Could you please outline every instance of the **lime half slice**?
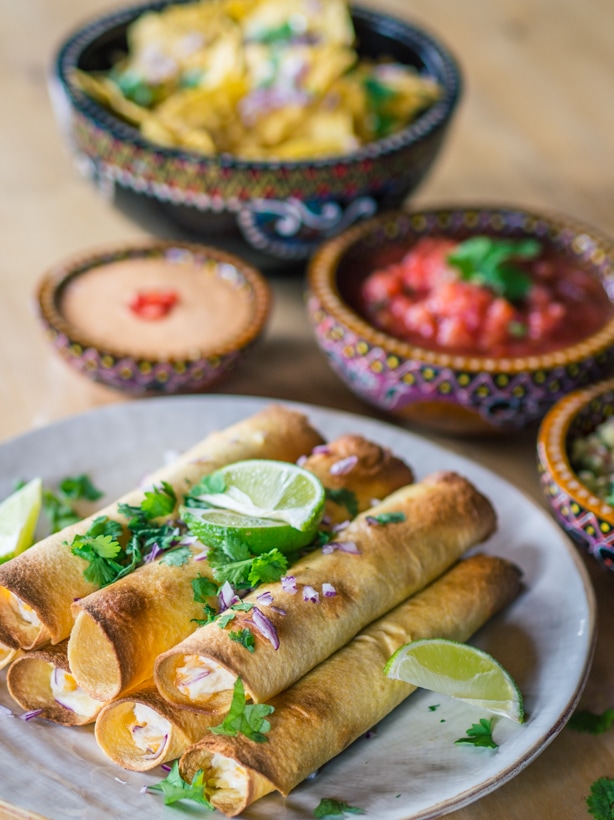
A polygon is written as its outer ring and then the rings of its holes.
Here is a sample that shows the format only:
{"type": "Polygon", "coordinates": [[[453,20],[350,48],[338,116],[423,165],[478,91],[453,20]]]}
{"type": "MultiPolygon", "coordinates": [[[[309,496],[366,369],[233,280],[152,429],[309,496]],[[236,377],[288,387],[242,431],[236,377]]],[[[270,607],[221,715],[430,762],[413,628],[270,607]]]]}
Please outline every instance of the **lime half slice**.
{"type": "Polygon", "coordinates": [[[388,661],[384,671],[387,676],[445,695],[457,698],[495,714],[501,715],[520,723],[524,720],[523,700],[518,686],[509,674],[491,655],[473,646],[445,639],[423,639],[406,644],[397,650],[388,661]]]}
{"type": "Polygon", "coordinates": [[[208,492],[198,497],[212,506],[255,518],[284,522],[294,529],[314,535],[324,512],[325,492],[323,485],[315,475],[292,463],[269,460],[246,460],[223,467],[210,476],[209,486],[214,486],[215,482],[224,489],[220,492],[208,492]]]}
{"type": "Polygon", "coordinates": [[[0,505],[0,563],[3,563],[31,546],[42,503],[42,482],[40,478],[35,478],[5,499],[0,505]]]}
{"type": "Polygon", "coordinates": [[[308,545],[315,535],[308,531],[297,530],[284,522],[244,515],[231,511],[213,508],[209,509],[183,508],[182,517],[191,532],[205,545],[221,545],[229,539],[237,538],[248,545],[254,554],[260,554],[275,549],[286,554],[308,545]]]}

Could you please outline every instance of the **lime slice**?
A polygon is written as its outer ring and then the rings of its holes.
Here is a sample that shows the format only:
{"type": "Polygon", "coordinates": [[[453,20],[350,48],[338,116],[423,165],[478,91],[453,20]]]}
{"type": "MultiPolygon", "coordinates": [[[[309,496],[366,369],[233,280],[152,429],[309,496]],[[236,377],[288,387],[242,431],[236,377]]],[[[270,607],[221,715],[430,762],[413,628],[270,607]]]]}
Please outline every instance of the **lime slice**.
{"type": "Polygon", "coordinates": [[[183,508],[181,515],[191,533],[199,538],[202,543],[208,545],[221,545],[230,538],[237,538],[248,545],[254,554],[260,554],[276,548],[285,554],[306,546],[313,538],[315,533],[295,529],[285,522],[243,515],[232,511],[212,508],[213,509],[183,508]]]}
{"type": "Polygon", "coordinates": [[[424,639],[414,641],[399,648],[388,661],[384,670],[387,676],[442,694],[457,698],[493,713],[501,715],[521,723],[524,717],[523,699],[516,683],[503,667],[489,654],[473,646],[445,639],[424,639]]]}
{"type": "Polygon", "coordinates": [[[294,464],[270,460],[247,460],[228,465],[209,476],[208,486],[220,485],[223,491],[206,493],[197,497],[215,507],[233,511],[242,515],[284,522],[294,529],[314,534],[324,512],[325,492],[323,485],[315,475],[294,464]]]}
{"type": "Polygon", "coordinates": [[[13,493],[0,504],[0,563],[4,562],[28,548],[33,542],[34,534],[42,503],[42,482],[40,478],[35,478],[13,493]]]}

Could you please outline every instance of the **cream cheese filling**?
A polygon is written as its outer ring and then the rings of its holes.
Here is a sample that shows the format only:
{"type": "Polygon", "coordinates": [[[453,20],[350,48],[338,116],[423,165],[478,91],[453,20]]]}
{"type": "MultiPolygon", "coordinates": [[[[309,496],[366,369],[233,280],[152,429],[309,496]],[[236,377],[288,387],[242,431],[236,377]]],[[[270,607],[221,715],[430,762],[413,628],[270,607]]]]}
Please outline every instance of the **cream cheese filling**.
{"type": "Polygon", "coordinates": [[[65,708],[85,718],[94,717],[101,707],[102,703],[90,697],[77,683],[73,675],[59,667],[51,665],[50,682],[51,691],[55,701],[65,708]]]}
{"type": "Polygon", "coordinates": [[[176,668],[174,683],[177,689],[185,696],[193,701],[206,700],[212,695],[219,692],[233,689],[237,677],[216,662],[198,655],[183,655],[183,665],[176,668]]]}
{"type": "Polygon", "coordinates": [[[156,711],[144,704],[136,702],[133,708],[133,720],[127,724],[135,746],[146,755],[156,757],[163,751],[168,741],[172,727],[169,721],[162,717],[156,711]]]}
{"type": "Polygon", "coordinates": [[[207,782],[207,789],[211,796],[217,791],[228,790],[235,791],[245,795],[248,788],[249,782],[249,777],[245,768],[232,759],[216,752],[212,756],[208,773],[207,782]]]}

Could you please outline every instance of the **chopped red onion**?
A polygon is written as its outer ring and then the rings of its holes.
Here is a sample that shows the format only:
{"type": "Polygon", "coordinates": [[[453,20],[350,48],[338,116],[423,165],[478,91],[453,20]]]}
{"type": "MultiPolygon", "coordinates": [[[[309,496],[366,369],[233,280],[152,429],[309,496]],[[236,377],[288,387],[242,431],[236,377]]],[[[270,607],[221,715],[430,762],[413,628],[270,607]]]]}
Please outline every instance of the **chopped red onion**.
{"type": "Polygon", "coordinates": [[[5,706],[0,704],[0,714],[1,716],[10,717],[14,717],[13,713],[9,708],[5,706]]]}
{"type": "Polygon", "coordinates": [[[287,614],[285,610],[277,606],[271,604],[270,609],[280,615],[284,616],[287,614]]]}
{"type": "Polygon", "coordinates": [[[336,533],[344,529],[350,524],[350,520],[346,518],[346,520],[332,527],[332,532],[336,533]]]}
{"type": "Polygon", "coordinates": [[[325,554],[330,554],[336,550],[347,553],[360,555],[360,552],[355,542],[347,541],[349,542],[332,541],[322,546],[322,552],[325,554]]]}
{"type": "Polygon", "coordinates": [[[257,599],[261,605],[270,606],[273,602],[273,595],[269,590],[257,595],[257,599]]]}
{"type": "Polygon", "coordinates": [[[330,475],[345,475],[352,471],[358,462],[358,455],[351,455],[334,463],[329,469],[330,475]]]}
{"type": "Polygon", "coordinates": [[[380,526],[380,523],[376,517],[369,515],[368,514],[365,518],[365,522],[370,526],[380,526]]]}
{"type": "Polygon", "coordinates": [[[321,520],[321,525],[326,527],[330,526],[331,522],[330,516],[326,515],[324,515],[321,520]]]}
{"type": "Polygon", "coordinates": [[[368,730],[364,737],[368,740],[376,736],[377,733],[376,730],[368,730]]]}
{"type": "Polygon", "coordinates": [[[337,593],[335,587],[328,583],[322,583],[322,592],[325,597],[335,597],[337,593]]]}
{"type": "Polygon", "coordinates": [[[186,535],[182,536],[178,542],[178,546],[191,546],[198,541],[198,537],[194,535],[190,535],[186,534],[186,535]]]}
{"type": "Polygon", "coordinates": [[[302,592],[303,596],[303,601],[315,603],[319,603],[319,594],[312,586],[304,585],[302,592]]]}
{"type": "Polygon", "coordinates": [[[308,457],[306,455],[302,455],[297,459],[296,463],[297,465],[302,467],[306,462],[308,457]]]}
{"type": "Polygon", "coordinates": [[[294,595],[297,591],[296,578],[293,576],[284,576],[280,578],[281,586],[283,591],[294,595]]]}
{"type": "Polygon", "coordinates": [[[251,621],[259,632],[270,642],[276,651],[279,647],[280,643],[277,631],[274,625],[267,616],[262,613],[256,606],[251,611],[251,621]]]}
{"type": "Polygon", "coordinates": [[[139,790],[141,794],[146,794],[148,791],[148,787],[147,785],[143,785],[139,790]]]}
{"type": "Polygon", "coordinates": [[[43,709],[39,709],[35,710],[32,710],[19,715],[18,716],[21,720],[27,721],[31,720],[39,716],[43,711],[43,709]]]}
{"type": "Polygon", "coordinates": [[[312,454],[317,454],[330,455],[332,452],[329,446],[324,444],[325,445],[319,445],[315,446],[312,450],[312,454]]]}
{"type": "Polygon", "coordinates": [[[381,499],[373,498],[372,498],[370,502],[371,506],[373,507],[378,505],[381,503],[381,499]]]}
{"type": "Polygon", "coordinates": [[[227,580],[219,590],[218,597],[218,611],[223,612],[231,606],[240,602],[240,598],[235,594],[235,590],[227,580]]]}
{"type": "Polygon", "coordinates": [[[208,556],[208,547],[206,547],[203,551],[194,557],[195,562],[196,561],[200,561],[205,560],[208,556]]]}
{"type": "Polygon", "coordinates": [[[125,785],[129,782],[128,781],[120,779],[119,777],[114,777],[114,780],[121,784],[125,785]]]}
{"type": "Polygon", "coordinates": [[[143,562],[144,564],[153,562],[163,551],[160,547],[156,541],[153,545],[149,553],[144,557],[143,562]]]}
{"type": "Polygon", "coordinates": [[[172,767],[165,763],[163,763],[162,765],[161,763],[160,769],[161,767],[164,771],[169,772],[171,771],[172,767]]]}

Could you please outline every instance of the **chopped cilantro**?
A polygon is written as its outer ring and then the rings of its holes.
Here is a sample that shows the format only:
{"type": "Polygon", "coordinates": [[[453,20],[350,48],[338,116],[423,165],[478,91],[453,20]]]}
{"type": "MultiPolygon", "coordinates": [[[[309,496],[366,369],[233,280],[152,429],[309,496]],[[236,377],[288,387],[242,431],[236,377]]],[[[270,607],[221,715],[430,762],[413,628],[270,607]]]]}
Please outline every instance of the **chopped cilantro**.
{"type": "Polygon", "coordinates": [[[275,549],[259,555],[254,555],[247,544],[239,538],[229,537],[220,544],[210,547],[207,558],[215,579],[220,584],[228,581],[235,587],[253,587],[260,583],[265,583],[278,580],[285,572],[288,566],[288,560],[279,550],[275,549]]]}
{"type": "Polygon", "coordinates": [[[598,820],[614,820],[614,779],[606,777],[602,777],[592,783],[590,793],[586,799],[587,808],[589,813],[598,820]]]}
{"type": "Polygon", "coordinates": [[[219,627],[223,629],[227,626],[229,622],[233,620],[236,616],[236,612],[231,610],[227,610],[218,617],[217,622],[219,627]]]}
{"type": "Polygon", "coordinates": [[[494,740],[492,736],[492,730],[493,718],[487,719],[481,718],[479,724],[473,724],[466,732],[467,737],[460,738],[455,741],[456,744],[466,744],[473,745],[477,747],[498,748],[498,744],[494,740]]]}
{"type": "Polygon", "coordinates": [[[486,236],[474,236],[460,243],[447,257],[447,261],[459,270],[463,280],[489,288],[497,294],[511,301],[516,301],[525,297],[531,286],[531,277],[524,271],[510,263],[516,259],[532,259],[540,253],[540,245],[536,240],[526,239],[517,241],[498,239],[486,236]]]}
{"type": "Polygon", "coordinates": [[[343,816],[347,814],[359,815],[366,814],[364,809],[352,806],[344,801],[328,798],[322,798],[318,806],[314,809],[313,813],[316,818],[327,818],[343,816]]]}
{"type": "Polygon", "coordinates": [[[191,622],[197,623],[197,626],[201,627],[213,622],[216,618],[218,613],[216,609],[208,604],[205,604],[203,609],[204,609],[205,618],[199,619],[191,619],[191,622]]]}
{"type": "Polygon", "coordinates": [[[243,602],[236,604],[232,604],[231,609],[238,611],[249,611],[254,608],[254,604],[250,602],[243,602]]]}
{"type": "Polygon", "coordinates": [[[253,559],[248,578],[250,585],[255,586],[261,583],[269,583],[277,581],[284,575],[288,567],[288,560],[279,550],[274,549],[268,552],[260,554],[253,559]]]}
{"type": "Polygon", "coordinates": [[[84,571],[84,577],[90,582],[102,587],[114,581],[123,569],[122,564],[114,559],[123,557],[123,550],[117,539],[121,534],[123,530],[121,525],[105,516],[95,518],[85,535],[76,535],[70,545],[72,553],[84,559],[89,564],[84,571]]]}
{"type": "Polygon", "coordinates": [[[274,711],[274,707],[266,704],[247,704],[244,686],[240,676],[235,682],[230,709],[223,722],[217,726],[208,729],[216,734],[235,736],[239,733],[256,742],[266,742],[267,738],[265,734],[270,728],[270,722],[265,718],[274,711]]]}
{"type": "Polygon", "coordinates": [[[433,712],[437,710],[439,708],[440,704],[436,704],[432,705],[429,705],[428,707],[429,711],[433,712]]]}
{"type": "Polygon", "coordinates": [[[189,562],[192,557],[192,550],[187,546],[182,546],[165,553],[160,559],[160,563],[171,566],[182,566],[189,562]]]}
{"type": "Polygon", "coordinates": [[[59,488],[61,492],[67,499],[96,501],[102,497],[103,493],[97,488],[94,485],[87,474],[82,474],[72,477],[67,477],[60,482],[59,488]]]}
{"type": "Polygon", "coordinates": [[[216,494],[225,492],[226,488],[226,483],[223,475],[218,472],[213,473],[203,477],[198,483],[193,486],[187,494],[184,500],[185,505],[189,507],[202,506],[210,507],[210,505],[200,499],[200,496],[207,494],[216,494]]]}
{"type": "Polygon", "coordinates": [[[253,633],[247,628],[243,628],[237,631],[232,631],[228,633],[231,640],[238,643],[251,653],[255,652],[255,641],[253,633]]]}
{"type": "Polygon", "coordinates": [[[327,500],[345,507],[350,518],[354,518],[358,515],[359,509],[357,498],[354,492],[345,488],[335,489],[326,487],[325,490],[327,500]]]}
{"type": "Polygon", "coordinates": [[[609,708],[601,714],[595,714],[589,711],[585,710],[576,711],[571,717],[567,725],[569,728],[579,732],[584,732],[592,734],[600,734],[610,729],[614,723],[614,708],[609,708]]]}
{"type": "Polygon", "coordinates": [[[170,515],[175,509],[177,502],[177,496],[172,486],[163,480],[159,486],[155,487],[150,491],[146,491],[140,507],[145,517],[149,520],[170,515]]]}
{"type": "Polygon", "coordinates": [[[69,525],[78,522],[82,517],[75,509],[72,502],[83,500],[90,501],[95,501],[102,497],[103,493],[95,487],[86,474],[81,474],[76,476],[64,478],[60,483],[57,493],[45,488],[43,492],[42,503],[44,514],[48,518],[51,532],[57,532],[69,525]]]}
{"type": "Polygon", "coordinates": [[[202,603],[206,603],[209,597],[217,595],[218,591],[218,586],[215,582],[208,578],[204,577],[200,575],[196,578],[192,579],[193,598],[195,602],[202,603]]]}
{"type": "Polygon", "coordinates": [[[382,525],[393,523],[402,522],[406,520],[406,515],[402,512],[388,512],[372,516],[370,515],[365,518],[369,524],[382,525]]]}
{"type": "Polygon", "coordinates": [[[179,772],[179,762],[175,760],[169,773],[166,778],[158,783],[147,787],[149,791],[157,791],[163,793],[165,805],[170,805],[180,800],[190,800],[205,806],[211,810],[215,809],[207,799],[205,795],[205,785],[203,771],[199,770],[194,776],[192,780],[189,784],[182,779],[179,772]]]}

